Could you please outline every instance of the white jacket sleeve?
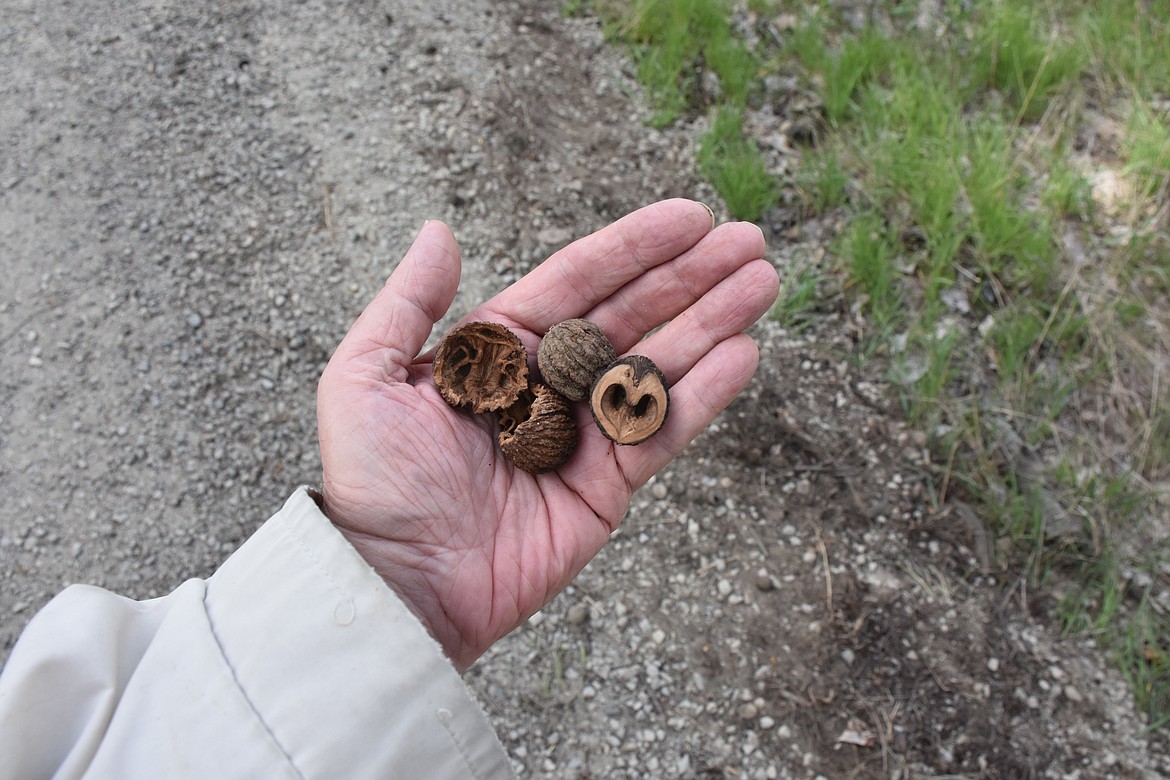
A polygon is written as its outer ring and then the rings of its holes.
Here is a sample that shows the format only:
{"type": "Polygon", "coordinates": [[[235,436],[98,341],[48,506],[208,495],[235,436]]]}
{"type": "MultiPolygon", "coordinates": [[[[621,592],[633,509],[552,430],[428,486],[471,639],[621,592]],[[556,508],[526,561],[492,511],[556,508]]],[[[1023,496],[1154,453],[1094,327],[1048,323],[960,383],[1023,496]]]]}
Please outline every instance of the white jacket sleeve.
{"type": "Polygon", "coordinates": [[[35,616],[16,645],[0,679],[0,778],[512,778],[510,765],[488,721],[441,650],[410,611],[329,522],[303,488],[207,580],[189,580],[164,598],[139,603],[87,585],[69,587],[35,616]]]}

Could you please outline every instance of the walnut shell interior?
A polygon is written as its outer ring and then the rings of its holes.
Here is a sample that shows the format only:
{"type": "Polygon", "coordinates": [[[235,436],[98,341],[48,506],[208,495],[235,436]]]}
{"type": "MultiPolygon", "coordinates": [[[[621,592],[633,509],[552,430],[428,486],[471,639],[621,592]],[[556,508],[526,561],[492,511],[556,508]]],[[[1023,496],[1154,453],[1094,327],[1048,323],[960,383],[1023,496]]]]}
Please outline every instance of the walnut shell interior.
{"type": "Polygon", "coordinates": [[[500,410],[512,405],[528,387],[528,372],[527,353],[520,339],[502,324],[488,322],[470,322],[452,330],[440,341],[434,357],[433,374],[437,386],[444,399],[453,406],[469,405],[474,413],[500,410]]]}
{"type": "Polygon", "coordinates": [[[595,381],[590,394],[590,404],[595,422],[606,437],[619,444],[632,445],[642,443],[658,431],[666,421],[669,410],[669,394],[665,377],[650,359],[639,355],[631,355],[613,362],[595,381]]]}

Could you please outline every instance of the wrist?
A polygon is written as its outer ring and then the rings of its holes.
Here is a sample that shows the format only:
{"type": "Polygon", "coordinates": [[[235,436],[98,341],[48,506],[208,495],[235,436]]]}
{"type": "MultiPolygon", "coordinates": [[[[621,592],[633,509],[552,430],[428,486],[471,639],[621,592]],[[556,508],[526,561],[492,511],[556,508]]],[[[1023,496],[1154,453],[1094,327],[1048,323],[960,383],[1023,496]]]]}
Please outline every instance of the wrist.
{"type": "Polygon", "coordinates": [[[472,653],[446,616],[441,601],[430,585],[426,573],[426,560],[404,560],[401,545],[357,529],[347,520],[348,514],[341,509],[336,501],[331,501],[327,489],[320,491],[309,489],[309,493],[322,513],[349,544],[408,609],[440,647],[459,672],[465,671],[479,655],[472,653]]]}

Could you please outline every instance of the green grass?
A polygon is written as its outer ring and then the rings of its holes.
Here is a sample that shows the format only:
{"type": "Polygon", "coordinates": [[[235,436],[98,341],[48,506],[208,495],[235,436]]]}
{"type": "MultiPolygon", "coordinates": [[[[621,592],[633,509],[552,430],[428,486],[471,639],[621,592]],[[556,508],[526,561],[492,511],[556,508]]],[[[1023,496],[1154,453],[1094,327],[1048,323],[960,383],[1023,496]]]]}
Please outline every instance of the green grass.
{"type": "Polygon", "coordinates": [[[853,175],[842,165],[839,153],[832,147],[811,150],[802,156],[799,169],[794,182],[804,200],[815,212],[823,212],[845,204],[848,199],[848,189],[853,175]]]}
{"type": "MultiPolygon", "coordinates": [[[[610,0],[592,4],[606,23],[611,38],[629,47],[641,82],[648,92],[653,109],[650,124],[662,128],[687,113],[708,110],[711,114],[711,128],[699,142],[698,161],[701,173],[715,186],[731,214],[738,219],[757,220],[776,201],[778,187],[766,170],[764,158],[756,146],[742,131],[743,111],[760,73],[760,63],[755,55],[732,31],[729,21],[729,4],[720,0],[637,0],[629,4],[610,0]],[[710,73],[719,89],[704,89],[703,73],[710,73]]],[[[576,12],[582,3],[578,0],[565,11],[576,12]]]]}
{"type": "Polygon", "coordinates": [[[827,0],[752,0],[747,7],[764,21],[782,13],[799,18],[795,28],[757,37],[754,51],[738,38],[731,3],[718,0],[576,0],[602,16],[613,38],[628,46],[654,107],[653,125],[708,114],[710,124],[697,145],[697,166],[738,218],[759,219],[785,190],[801,202],[807,215],[840,226],[823,263],[793,271],[772,314],[788,328],[804,328],[825,304],[817,299],[821,279],[843,277],[850,303],[868,319],[869,334],[858,346],[857,360],[887,359],[908,419],[935,442],[934,490],[940,501],[957,496],[979,505],[1005,553],[1001,565],[1041,583],[1070,582],[1061,610],[1067,629],[1094,635],[1114,654],[1153,726],[1170,722],[1170,619],[1152,588],[1166,588],[1170,546],[1134,546],[1132,534],[1154,509],[1152,485],[1170,477],[1170,411],[1158,367],[1170,358],[1170,254],[1170,110],[1170,0],[1127,0],[1106,4],[1077,0],[986,0],[942,4],[939,17],[925,29],[897,2],[869,4],[861,25],[827,0]],[[760,84],[770,72],[799,75],[821,101],[817,142],[803,151],[790,181],[774,182],[760,149],[744,133],[745,112],[762,109],[760,84]]]}
{"type": "Polygon", "coordinates": [[[1048,169],[1042,197],[1045,206],[1055,221],[1070,220],[1080,222],[1087,222],[1092,218],[1094,210],[1091,185],[1084,173],[1066,159],[1065,154],[1055,154],[1047,161],[1048,169]]]}
{"type": "Polygon", "coordinates": [[[1170,185],[1170,111],[1156,111],[1144,102],[1136,102],[1129,119],[1124,145],[1127,164],[1124,171],[1131,177],[1139,197],[1147,199],[1152,198],[1160,191],[1164,194],[1170,185]]]}
{"type": "Polygon", "coordinates": [[[898,275],[895,267],[896,247],[894,238],[890,236],[884,218],[878,212],[870,212],[858,216],[838,243],[838,254],[846,261],[851,276],[864,300],[863,309],[873,322],[876,331],[887,336],[897,324],[902,307],[898,286],[898,275]]]}
{"type": "Polygon", "coordinates": [[[757,74],[757,62],[752,52],[732,33],[725,4],[719,0],[637,0],[628,4],[611,0],[594,4],[598,12],[607,22],[611,37],[630,46],[640,80],[647,89],[655,110],[650,124],[661,127],[675,120],[700,99],[699,76],[705,70],[715,75],[720,89],[719,103],[742,107],[757,74]]]}
{"type": "Polygon", "coordinates": [[[779,189],[777,184],[765,169],[763,156],[754,142],[742,134],[742,114],[739,109],[724,106],[715,111],[710,129],[699,139],[697,162],[701,174],[716,187],[728,208],[737,218],[752,221],[758,220],[769,206],[777,200],[779,189]]]}
{"type": "MultiPolygon", "coordinates": [[[[855,32],[814,10],[789,39],[787,55],[800,61],[820,89],[831,134],[806,167],[808,181],[799,188],[814,213],[841,206],[842,175],[850,178],[860,195],[833,253],[849,277],[878,338],[889,336],[892,313],[902,316],[907,351],[896,362],[909,421],[940,434],[941,485],[982,504],[1002,538],[1013,541],[1034,578],[1059,568],[1100,597],[1080,601],[1080,627],[1098,635],[1112,648],[1152,723],[1170,718],[1170,684],[1166,670],[1134,650],[1153,633],[1170,634],[1170,619],[1152,607],[1149,596],[1115,588],[1105,574],[1122,566],[1155,573],[1170,551],[1145,561],[1122,560],[1109,569],[1100,562],[1121,554],[1116,540],[1086,555],[1079,534],[1085,529],[1096,538],[1118,539],[1149,510],[1133,473],[1164,471],[1170,459],[1151,444],[1135,462],[1116,464],[1104,484],[1060,491],[1052,474],[1036,474],[1003,444],[1005,431],[1030,451],[1043,452],[1070,446],[1057,433],[1077,392],[1141,353],[1119,352],[1113,320],[1149,316],[1144,300],[1120,297],[1102,310],[1085,310],[1078,290],[1096,295],[1097,268],[1070,277],[1061,234],[1096,220],[1091,184],[1064,139],[1074,135],[1086,98],[1109,85],[1126,85],[1130,108],[1116,153],[1140,219],[1165,214],[1170,177],[1170,120],[1151,98],[1166,86],[1166,63],[1153,55],[1167,52],[1166,25],[1129,10],[1120,22],[1105,11],[1079,8],[1074,26],[1059,25],[1057,5],[1002,1],[979,3],[950,19],[954,31],[939,44],[911,30],[895,36],[868,28],[855,32]],[[989,323],[985,336],[971,338],[959,327],[940,330],[956,295],[989,323]],[[972,375],[978,377],[979,392],[969,390],[972,375]]],[[[1167,246],[1156,234],[1136,237],[1111,261],[1120,280],[1150,276],[1166,284],[1149,245],[1167,246]]],[[[1146,422],[1151,443],[1166,416],[1146,422]]]]}
{"type": "Polygon", "coordinates": [[[811,325],[810,315],[818,303],[818,288],[822,277],[818,270],[810,266],[803,266],[788,274],[783,281],[780,293],[770,315],[783,326],[797,334],[811,325]]]}
{"type": "Polygon", "coordinates": [[[1012,111],[1020,118],[1038,118],[1048,106],[1048,101],[1054,94],[1074,81],[1085,65],[1083,50],[1074,41],[1063,38],[1056,27],[1054,19],[1044,17],[1044,3],[998,2],[979,3],[973,21],[975,32],[971,55],[965,69],[973,77],[967,86],[977,90],[993,90],[1003,95],[1012,111]]]}
{"type": "Polygon", "coordinates": [[[1146,96],[1167,90],[1170,85],[1170,0],[1117,0],[1104,9],[1095,2],[1064,2],[1061,6],[1078,14],[1074,28],[1077,44],[1087,53],[1093,71],[1109,90],[1122,89],[1146,96]]]}

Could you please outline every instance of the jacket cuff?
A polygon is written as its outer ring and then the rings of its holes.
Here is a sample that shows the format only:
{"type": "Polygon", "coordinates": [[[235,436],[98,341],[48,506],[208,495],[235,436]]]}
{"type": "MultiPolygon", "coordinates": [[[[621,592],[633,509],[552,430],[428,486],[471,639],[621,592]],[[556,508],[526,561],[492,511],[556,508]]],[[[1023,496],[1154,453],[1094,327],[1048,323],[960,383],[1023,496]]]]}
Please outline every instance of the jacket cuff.
{"type": "Polygon", "coordinates": [[[301,488],[208,580],[206,607],[214,634],[241,690],[263,723],[304,777],[399,776],[496,778],[514,775],[491,725],[438,645],[408,608],[325,517],[306,488],[301,488]]]}

